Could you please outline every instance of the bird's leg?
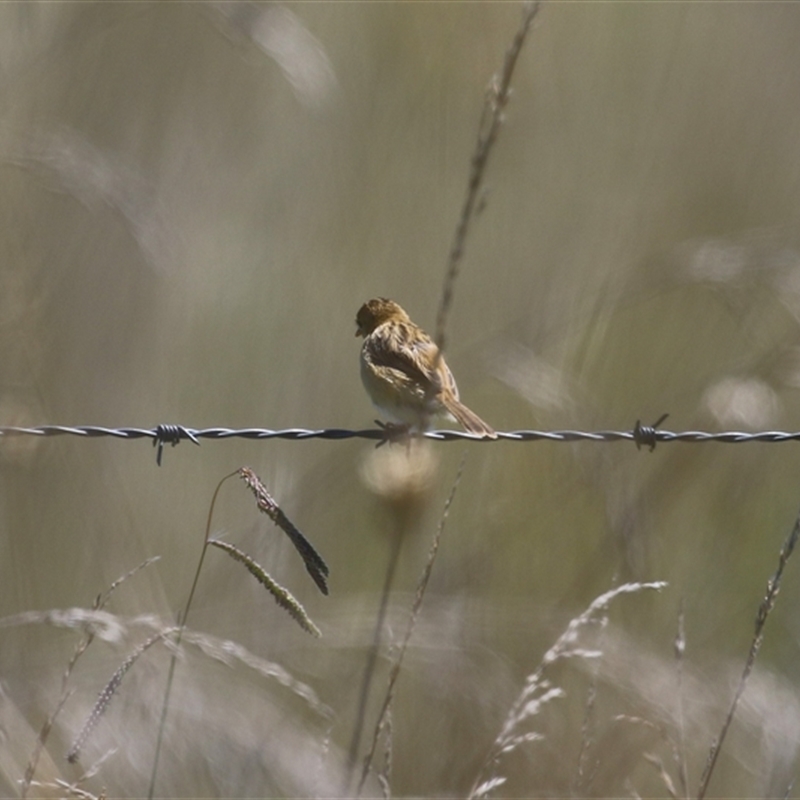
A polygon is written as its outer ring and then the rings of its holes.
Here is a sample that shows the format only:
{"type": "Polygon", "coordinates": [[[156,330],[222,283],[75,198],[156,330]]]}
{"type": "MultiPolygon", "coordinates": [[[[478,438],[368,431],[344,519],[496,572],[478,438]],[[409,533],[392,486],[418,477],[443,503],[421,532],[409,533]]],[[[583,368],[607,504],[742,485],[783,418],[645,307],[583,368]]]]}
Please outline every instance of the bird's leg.
{"type": "Polygon", "coordinates": [[[375,424],[382,430],[384,437],[375,447],[380,447],[387,443],[393,444],[398,443],[405,443],[410,446],[411,434],[410,435],[411,426],[407,424],[401,424],[389,422],[385,423],[379,420],[375,420],[375,424]]]}

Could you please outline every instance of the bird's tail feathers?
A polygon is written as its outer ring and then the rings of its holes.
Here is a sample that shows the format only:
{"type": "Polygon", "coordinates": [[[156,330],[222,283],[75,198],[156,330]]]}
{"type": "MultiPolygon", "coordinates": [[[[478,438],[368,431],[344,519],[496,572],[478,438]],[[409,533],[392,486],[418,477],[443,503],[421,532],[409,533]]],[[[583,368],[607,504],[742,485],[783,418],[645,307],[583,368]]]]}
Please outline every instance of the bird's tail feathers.
{"type": "Polygon", "coordinates": [[[463,427],[467,432],[481,435],[487,438],[496,439],[497,435],[493,428],[486,423],[476,414],[470,409],[457,400],[448,398],[444,404],[447,409],[463,427]]]}

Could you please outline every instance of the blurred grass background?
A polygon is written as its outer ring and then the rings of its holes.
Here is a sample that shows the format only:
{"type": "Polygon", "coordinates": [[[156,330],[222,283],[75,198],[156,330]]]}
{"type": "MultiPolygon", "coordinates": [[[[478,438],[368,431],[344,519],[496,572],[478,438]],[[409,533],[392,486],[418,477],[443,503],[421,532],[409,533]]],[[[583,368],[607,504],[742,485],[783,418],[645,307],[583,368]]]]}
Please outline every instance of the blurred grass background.
{"type": "MultiPolygon", "coordinates": [[[[519,21],[519,5],[484,3],[123,4],[9,3],[0,6],[0,423],[368,428],[375,415],[359,382],[354,312],[370,296],[392,296],[431,331],[485,92],[519,21]]],[[[466,403],[496,428],[628,428],[670,411],[669,429],[797,429],[800,424],[800,262],[797,227],[800,210],[800,8],[792,4],[549,4],[544,7],[518,64],[505,126],[489,165],[487,205],[472,229],[450,320],[448,358],[466,403]]],[[[658,753],[670,771],[681,694],[691,788],[695,788],[752,636],[754,614],[800,504],[798,445],[660,445],[653,454],[625,444],[472,444],[393,710],[393,794],[464,796],[523,681],[566,624],[597,595],[623,580],[667,580],[668,590],[618,600],[598,663],[561,668],[554,679],[568,691],[536,721],[545,738],[508,758],[498,796],[664,796],[664,780],[642,753],[658,753]],[[685,681],[679,693],[672,651],[681,601],[686,621],[685,681]],[[591,682],[598,686],[589,734],[582,732],[591,682]],[[663,736],[630,721],[635,715],[663,727],[663,736]],[[583,740],[592,769],[579,776],[583,740]]],[[[86,606],[119,575],[153,554],[162,560],[119,589],[112,611],[173,616],[189,590],[212,492],[221,476],[250,464],[331,566],[331,597],[318,597],[294,552],[257,513],[244,487],[225,488],[214,526],[252,553],[305,604],[324,636],[312,641],[221,553],[210,553],[192,614],[192,628],[235,640],[311,685],[336,716],[323,725],[289,691],[197,657],[182,663],[158,789],[164,796],[329,796],[350,729],[384,573],[391,519],[359,477],[370,443],[223,441],[167,448],[160,470],[146,442],[29,438],[0,441],[0,617],[26,610],[86,606]]],[[[710,791],[717,796],[783,796],[796,771],[799,740],[797,570],[790,566],[760,660],[710,791]]],[[[132,671],[85,754],[88,762],[117,746],[94,784],[118,796],[141,795],[148,780],[167,656],[151,655],[132,671]]],[[[0,663],[7,741],[12,724],[37,730],[54,703],[74,635],[36,627],[3,630],[0,663]]],[[[464,447],[437,443],[438,470],[401,560],[388,622],[396,637],[464,447]]],[[[74,778],[62,757],[102,685],[131,648],[93,645],[76,673],[76,689],[48,745],[54,770],[74,778]]],[[[3,792],[12,796],[29,751],[20,746],[4,767],[3,792]]]]}

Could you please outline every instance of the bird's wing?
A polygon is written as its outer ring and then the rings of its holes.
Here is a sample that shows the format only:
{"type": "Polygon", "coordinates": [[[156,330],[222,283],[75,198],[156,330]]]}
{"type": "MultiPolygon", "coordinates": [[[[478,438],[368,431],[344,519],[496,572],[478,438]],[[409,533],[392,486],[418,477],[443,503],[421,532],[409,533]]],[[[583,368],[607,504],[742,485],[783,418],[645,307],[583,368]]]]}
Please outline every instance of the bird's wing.
{"type": "Polygon", "coordinates": [[[372,357],[374,365],[384,367],[398,371],[419,384],[427,392],[438,393],[442,387],[442,373],[445,373],[445,384],[454,385],[451,373],[440,358],[438,372],[436,366],[438,349],[430,337],[417,327],[403,323],[395,323],[379,327],[371,336],[373,340],[372,357]]]}

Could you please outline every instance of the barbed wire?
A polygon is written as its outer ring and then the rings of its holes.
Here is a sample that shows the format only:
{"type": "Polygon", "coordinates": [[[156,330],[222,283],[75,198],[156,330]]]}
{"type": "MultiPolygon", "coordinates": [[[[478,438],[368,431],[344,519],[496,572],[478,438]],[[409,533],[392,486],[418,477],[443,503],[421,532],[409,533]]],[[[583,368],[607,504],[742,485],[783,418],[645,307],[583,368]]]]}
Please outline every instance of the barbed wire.
{"type": "MultiPolygon", "coordinates": [[[[355,430],[338,428],[309,429],[301,428],[274,429],[256,428],[234,428],[219,427],[196,429],[180,425],[161,424],[153,428],[46,425],[32,427],[0,426],[0,437],[29,436],[49,436],[110,437],[128,440],[149,438],[158,449],[157,462],[160,466],[164,444],[176,445],[185,439],[199,445],[201,439],[220,439],[239,438],[255,440],[277,439],[292,440],[323,439],[329,440],[366,439],[381,443],[398,440],[398,434],[384,428],[355,430]]],[[[679,442],[694,443],[715,442],[731,444],[750,442],[774,443],[800,440],[800,432],[774,431],[745,432],[741,431],[708,432],[704,431],[672,431],[656,429],[663,418],[653,425],[643,425],[638,421],[631,430],[607,430],[591,431],[569,430],[521,430],[498,432],[497,439],[486,439],[478,435],[456,430],[435,430],[416,435],[433,441],[472,441],[487,443],[503,441],[518,442],[542,441],[559,442],[599,442],[632,441],[639,448],[643,446],[654,449],[657,443],[679,442]]]]}

